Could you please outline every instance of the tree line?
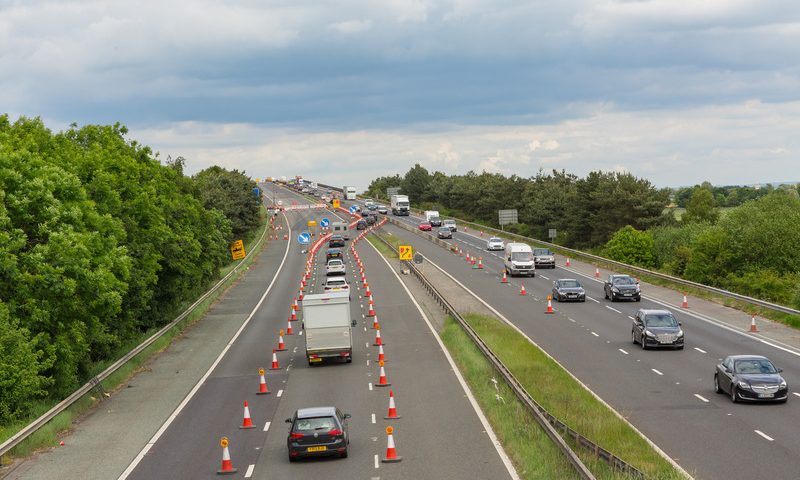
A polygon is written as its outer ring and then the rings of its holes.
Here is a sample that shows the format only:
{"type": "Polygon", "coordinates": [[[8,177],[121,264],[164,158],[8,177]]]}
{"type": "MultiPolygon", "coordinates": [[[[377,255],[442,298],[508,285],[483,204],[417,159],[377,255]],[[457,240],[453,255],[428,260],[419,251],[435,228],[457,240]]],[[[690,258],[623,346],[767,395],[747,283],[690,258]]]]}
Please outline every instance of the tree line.
{"type": "Polygon", "coordinates": [[[557,229],[556,243],[567,247],[584,249],[622,262],[658,270],[687,279],[790,306],[800,307],[800,185],[753,187],[714,187],[709,183],[673,190],[653,186],[650,182],[627,173],[594,171],[582,178],[564,171],[540,172],[531,177],[472,172],[462,175],[446,175],[439,171],[432,173],[418,164],[402,175],[383,176],[372,181],[365,195],[385,199],[387,187],[399,187],[417,209],[439,209],[442,214],[461,218],[497,228],[499,209],[518,209],[520,224],[505,226],[506,230],[540,239],[548,239],[548,229],[557,229]],[[674,203],[687,209],[678,220],[668,206],[674,203]]]}
{"type": "Polygon", "coordinates": [[[54,134],[38,119],[21,118],[12,124],[7,115],[0,116],[0,418],[5,425],[28,415],[35,401],[62,398],[87,380],[95,364],[112,359],[125,344],[168,322],[179,308],[218,277],[220,267],[230,262],[228,246],[233,239],[251,235],[260,223],[260,199],[253,194],[254,183],[244,173],[211,167],[190,178],[183,174],[184,158],[160,162],[150,148],[127,138],[124,125],[75,127],[54,134]]]}

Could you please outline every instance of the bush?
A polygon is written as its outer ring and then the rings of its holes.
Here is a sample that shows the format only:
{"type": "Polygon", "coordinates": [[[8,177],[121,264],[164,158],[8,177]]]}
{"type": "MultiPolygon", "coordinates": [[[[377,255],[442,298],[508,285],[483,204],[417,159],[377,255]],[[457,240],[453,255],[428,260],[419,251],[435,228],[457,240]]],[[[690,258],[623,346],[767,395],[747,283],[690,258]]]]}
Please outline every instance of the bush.
{"type": "Polygon", "coordinates": [[[603,251],[607,258],[632,265],[636,265],[649,268],[654,266],[654,254],[653,256],[654,245],[653,236],[648,232],[644,231],[640,231],[629,225],[617,231],[606,244],[603,251]]]}

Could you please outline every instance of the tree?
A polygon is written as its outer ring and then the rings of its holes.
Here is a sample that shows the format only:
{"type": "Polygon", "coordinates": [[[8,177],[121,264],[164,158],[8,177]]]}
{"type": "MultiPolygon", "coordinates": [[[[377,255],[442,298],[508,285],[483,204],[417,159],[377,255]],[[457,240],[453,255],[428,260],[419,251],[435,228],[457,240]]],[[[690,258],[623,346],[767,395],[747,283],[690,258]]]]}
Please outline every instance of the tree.
{"type": "Polygon", "coordinates": [[[681,221],[685,223],[701,222],[716,223],[719,217],[719,212],[714,206],[714,198],[712,193],[708,188],[702,187],[698,187],[693,190],[686,211],[682,216],[681,221]]]}
{"type": "Polygon", "coordinates": [[[220,211],[230,222],[234,236],[245,236],[254,231],[260,223],[260,208],[261,200],[252,190],[258,186],[250,178],[236,170],[230,171],[218,166],[212,166],[198,173],[193,177],[196,187],[196,193],[206,209],[215,209],[220,211]]]}
{"type": "Polygon", "coordinates": [[[404,194],[408,195],[411,203],[419,203],[426,200],[430,178],[429,172],[419,164],[416,164],[405,174],[401,188],[404,194]]]}
{"type": "Polygon", "coordinates": [[[605,246],[603,251],[608,258],[621,262],[651,268],[654,264],[654,243],[653,236],[648,232],[640,231],[629,225],[627,225],[615,233],[614,235],[605,246]]]}

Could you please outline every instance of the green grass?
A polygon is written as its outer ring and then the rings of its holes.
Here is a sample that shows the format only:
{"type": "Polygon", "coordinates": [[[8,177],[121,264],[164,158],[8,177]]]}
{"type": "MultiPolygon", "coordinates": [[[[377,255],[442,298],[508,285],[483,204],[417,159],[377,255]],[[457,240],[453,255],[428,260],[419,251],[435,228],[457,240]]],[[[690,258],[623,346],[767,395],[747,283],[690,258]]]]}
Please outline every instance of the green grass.
{"type": "MultiPolygon", "coordinates": [[[[639,434],[575,381],[564,369],[514,329],[497,319],[477,314],[466,314],[465,319],[537,402],[552,414],[578,432],[642,471],[648,479],[674,479],[685,478],[673,466],[656,452],[639,434]]],[[[586,450],[575,448],[577,452],[592,471],[600,478],[623,478],[592,459],[586,450]]]]}
{"type": "MultiPolygon", "coordinates": [[[[175,337],[179,336],[189,327],[205,316],[209,309],[248,268],[257,255],[253,255],[241,261],[242,265],[237,274],[233,275],[213,294],[199,304],[189,315],[138,355],[118,369],[101,383],[102,391],[111,392],[123,384],[140,369],[143,364],[170,345],[175,337]]],[[[35,432],[0,459],[0,466],[9,463],[13,457],[25,457],[38,450],[58,445],[60,437],[69,430],[76,419],[94,407],[102,400],[101,388],[97,388],[82,397],[35,432]]],[[[38,402],[33,410],[33,414],[27,419],[0,429],[0,442],[5,441],[58,403],[56,400],[38,402]]],[[[246,253],[253,250],[267,225],[265,211],[262,206],[262,224],[253,236],[245,244],[246,253]]],[[[121,351],[120,356],[131,350],[158,330],[154,329],[129,342],[121,351]]],[[[95,364],[92,370],[96,375],[112,364],[113,360],[95,364]]],[[[219,278],[223,277],[241,262],[235,261],[221,269],[219,278]]],[[[268,243],[267,237],[258,249],[263,249],[268,243]]]]}
{"type": "MultiPolygon", "coordinates": [[[[390,248],[384,243],[379,239],[377,238],[376,234],[372,233],[366,237],[369,242],[378,249],[380,253],[386,257],[391,258],[399,258],[395,251],[390,248]]],[[[381,237],[385,239],[397,249],[400,242],[398,238],[394,236],[390,235],[384,235],[381,237]]]]}

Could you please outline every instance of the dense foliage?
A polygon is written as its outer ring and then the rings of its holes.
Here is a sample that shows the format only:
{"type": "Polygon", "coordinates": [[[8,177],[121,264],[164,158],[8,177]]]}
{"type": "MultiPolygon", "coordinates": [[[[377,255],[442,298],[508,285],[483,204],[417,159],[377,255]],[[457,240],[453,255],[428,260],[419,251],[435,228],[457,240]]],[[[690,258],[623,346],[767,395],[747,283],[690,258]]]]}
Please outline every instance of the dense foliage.
{"type": "Polygon", "coordinates": [[[232,224],[242,234],[256,226],[250,213],[254,198],[251,189],[256,185],[241,174],[217,169],[199,174],[197,181],[182,175],[182,163],[160,164],[149,148],[125,139],[127,131],[123,126],[87,126],[53,134],[37,119],[20,119],[12,125],[7,116],[0,116],[0,417],[6,423],[25,415],[33,400],[45,397],[60,398],[85,381],[95,363],[109,359],[120,345],[167,321],[167,315],[218,276],[219,268],[229,260],[228,245],[233,238],[232,224]],[[233,205],[213,196],[231,197],[245,205],[233,205]],[[229,185],[220,187],[218,177],[225,178],[229,185]]]}

